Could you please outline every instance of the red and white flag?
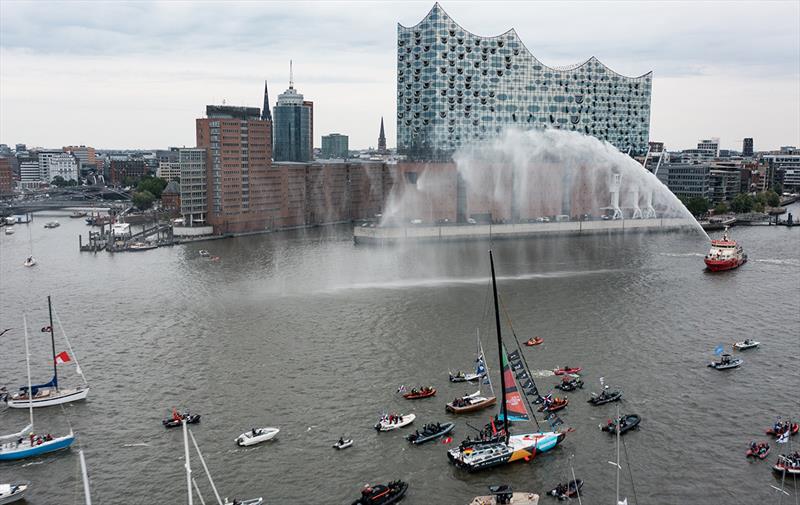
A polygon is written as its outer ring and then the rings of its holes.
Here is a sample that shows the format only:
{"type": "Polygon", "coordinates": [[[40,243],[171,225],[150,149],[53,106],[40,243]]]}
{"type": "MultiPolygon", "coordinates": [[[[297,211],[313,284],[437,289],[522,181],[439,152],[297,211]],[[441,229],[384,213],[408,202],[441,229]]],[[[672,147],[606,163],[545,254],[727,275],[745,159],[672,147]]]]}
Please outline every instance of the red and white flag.
{"type": "Polygon", "coordinates": [[[71,361],[70,357],[66,351],[63,351],[55,356],[55,362],[56,364],[60,364],[67,363],[71,361]]]}

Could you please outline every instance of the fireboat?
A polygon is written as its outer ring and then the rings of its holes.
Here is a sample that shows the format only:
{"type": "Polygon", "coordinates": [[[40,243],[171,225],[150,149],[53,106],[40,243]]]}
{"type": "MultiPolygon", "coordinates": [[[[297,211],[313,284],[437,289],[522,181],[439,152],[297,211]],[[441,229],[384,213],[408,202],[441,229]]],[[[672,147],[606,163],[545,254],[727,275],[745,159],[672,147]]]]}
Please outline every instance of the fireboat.
{"type": "Polygon", "coordinates": [[[747,262],[747,255],[743,253],[743,248],[736,241],[731,239],[728,232],[727,226],[721,239],[711,241],[711,248],[704,260],[708,270],[714,272],[723,271],[737,268],[747,262]]]}

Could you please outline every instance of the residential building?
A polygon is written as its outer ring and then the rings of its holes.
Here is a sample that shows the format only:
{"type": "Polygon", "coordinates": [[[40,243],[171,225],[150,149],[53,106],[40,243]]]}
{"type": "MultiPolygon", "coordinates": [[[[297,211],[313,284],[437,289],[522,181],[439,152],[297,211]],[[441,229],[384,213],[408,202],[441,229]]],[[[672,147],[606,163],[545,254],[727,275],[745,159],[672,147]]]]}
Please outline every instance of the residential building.
{"type": "Polygon", "coordinates": [[[386,139],[384,125],[384,120],[381,116],[381,122],[379,135],[378,140],[378,149],[379,153],[383,154],[387,152],[386,139]]]}
{"type": "Polygon", "coordinates": [[[700,140],[697,145],[697,150],[705,153],[711,158],[715,158],[719,156],[719,152],[720,138],[712,138],[708,139],[700,140]]]}
{"type": "Polygon", "coordinates": [[[272,153],[271,138],[271,122],[261,119],[261,110],[257,107],[217,106],[208,105],[206,109],[206,118],[196,119],[197,147],[209,149],[207,163],[208,223],[214,227],[215,233],[233,233],[264,230],[269,226],[268,215],[267,187],[275,182],[269,177],[272,153]]]}
{"type": "Polygon", "coordinates": [[[49,170],[48,174],[50,183],[57,177],[61,177],[65,181],[78,181],[79,177],[79,160],[69,153],[63,152],[49,158],[49,170]]]}
{"type": "Polygon", "coordinates": [[[397,42],[397,151],[413,159],[448,160],[454,151],[462,145],[496,136],[505,128],[556,128],[580,132],[608,141],[624,152],[640,156],[648,150],[652,76],[650,72],[637,77],[625,77],[611,70],[593,57],[581,64],[568,67],[547,67],[531,54],[513,29],[499,36],[483,37],[470,32],[455,23],[437,2],[419,24],[409,27],[398,25],[397,42]]]}
{"type": "Polygon", "coordinates": [[[732,200],[740,192],[741,182],[741,173],[737,170],[731,170],[711,169],[709,172],[709,193],[708,197],[711,202],[715,204],[732,200]]]}
{"type": "Polygon", "coordinates": [[[207,150],[203,148],[180,148],[179,153],[180,177],[180,212],[187,226],[203,226],[207,224],[208,195],[207,190],[207,150]]]}
{"type": "Polygon", "coordinates": [[[168,181],[180,180],[181,174],[181,164],[177,158],[173,161],[159,161],[157,171],[156,170],[157,176],[168,181]]]}
{"type": "Polygon", "coordinates": [[[290,78],[289,88],[283,93],[279,95],[273,113],[274,123],[273,134],[273,161],[286,161],[307,162],[312,159],[313,151],[313,104],[304,100],[304,96],[296,91],[290,78]]]}
{"type": "Polygon", "coordinates": [[[48,182],[52,180],[52,177],[50,175],[50,161],[52,157],[63,155],[63,150],[39,150],[37,153],[39,165],[40,175],[41,180],[48,182]]]}
{"type": "Polygon", "coordinates": [[[110,164],[109,177],[111,184],[115,186],[120,186],[135,183],[138,179],[151,174],[145,161],[142,159],[115,159],[121,157],[112,157],[110,164]]]}
{"type": "Polygon", "coordinates": [[[784,191],[800,191],[800,167],[796,168],[786,169],[783,176],[783,187],[784,191]]]}
{"type": "Polygon", "coordinates": [[[754,153],[753,148],[753,138],[743,138],[742,157],[752,157],[754,153]]]}
{"type": "Polygon", "coordinates": [[[2,156],[0,159],[0,198],[12,196],[14,192],[14,181],[10,156],[2,156]]]}
{"type": "Polygon", "coordinates": [[[337,133],[332,133],[326,136],[322,136],[321,141],[321,157],[329,159],[336,158],[347,158],[349,153],[349,141],[348,136],[337,133]]]}
{"type": "Polygon", "coordinates": [[[20,169],[20,186],[24,189],[32,189],[41,186],[44,182],[41,175],[38,157],[21,156],[18,158],[20,169]]]}

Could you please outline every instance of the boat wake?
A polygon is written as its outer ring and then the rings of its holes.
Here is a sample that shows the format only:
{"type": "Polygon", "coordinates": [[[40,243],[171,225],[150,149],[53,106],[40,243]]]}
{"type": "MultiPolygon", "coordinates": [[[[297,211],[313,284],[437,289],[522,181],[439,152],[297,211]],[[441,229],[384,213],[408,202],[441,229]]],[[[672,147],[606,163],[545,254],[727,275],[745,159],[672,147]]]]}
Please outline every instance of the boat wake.
{"type": "Polygon", "coordinates": [[[125,444],[122,446],[128,448],[133,447],[149,447],[149,444],[147,443],[134,443],[130,444],[125,444]]]}
{"type": "MultiPolygon", "coordinates": [[[[427,278],[403,279],[381,282],[355,283],[328,287],[317,291],[317,293],[329,293],[352,290],[362,290],[375,289],[392,290],[425,287],[436,287],[458,285],[477,285],[486,284],[491,281],[490,277],[469,277],[461,278],[454,277],[450,278],[427,278]]],[[[600,269],[598,270],[568,271],[562,271],[539,273],[532,273],[498,277],[498,280],[509,281],[520,281],[538,279],[548,279],[583,276],[598,275],[622,271],[618,269],[600,269]]]]}
{"type": "Polygon", "coordinates": [[[555,373],[551,370],[533,370],[530,374],[536,377],[550,377],[555,376],[555,373]]]}
{"type": "Polygon", "coordinates": [[[44,459],[39,461],[34,461],[23,464],[21,467],[26,467],[30,466],[39,465],[45,463],[44,459]]]}
{"type": "Polygon", "coordinates": [[[762,263],[780,265],[785,265],[789,266],[800,267],[800,259],[791,258],[789,259],[755,259],[751,261],[762,263]]]}
{"type": "Polygon", "coordinates": [[[706,256],[702,253],[657,253],[662,256],[673,257],[702,257],[706,256]]]}

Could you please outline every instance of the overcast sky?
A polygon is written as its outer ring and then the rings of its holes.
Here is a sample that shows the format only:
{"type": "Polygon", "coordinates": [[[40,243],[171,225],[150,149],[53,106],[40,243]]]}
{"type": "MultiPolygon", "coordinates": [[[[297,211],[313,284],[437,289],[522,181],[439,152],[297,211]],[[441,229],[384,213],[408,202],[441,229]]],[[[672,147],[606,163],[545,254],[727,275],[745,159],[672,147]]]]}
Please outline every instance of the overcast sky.
{"type": "MultiPolygon", "coordinates": [[[[336,131],[350,136],[350,148],[376,146],[381,115],[385,117],[388,146],[395,146],[396,24],[413,25],[425,16],[434,2],[133,2],[24,2],[1,0],[0,5],[0,143],[53,147],[82,143],[100,148],[157,148],[195,145],[194,119],[203,116],[206,104],[262,105],[263,80],[268,79],[272,102],[288,86],[289,60],[293,58],[295,87],[314,103],[314,146],[320,146],[320,135],[336,131]]],[[[800,144],[800,1],[779,2],[711,1],[625,2],[440,2],[449,15],[466,29],[484,36],[499,34],[513,27],[535,56],[552,67],[582,62],[594,55],[617,72],[635,76],[654,71],[651,140],[665,141],[669,149],[691,148],[702,137],[720,137],[723,148],[741,149],[741,138],[752,135],[757,151],[800,144]]]]}

